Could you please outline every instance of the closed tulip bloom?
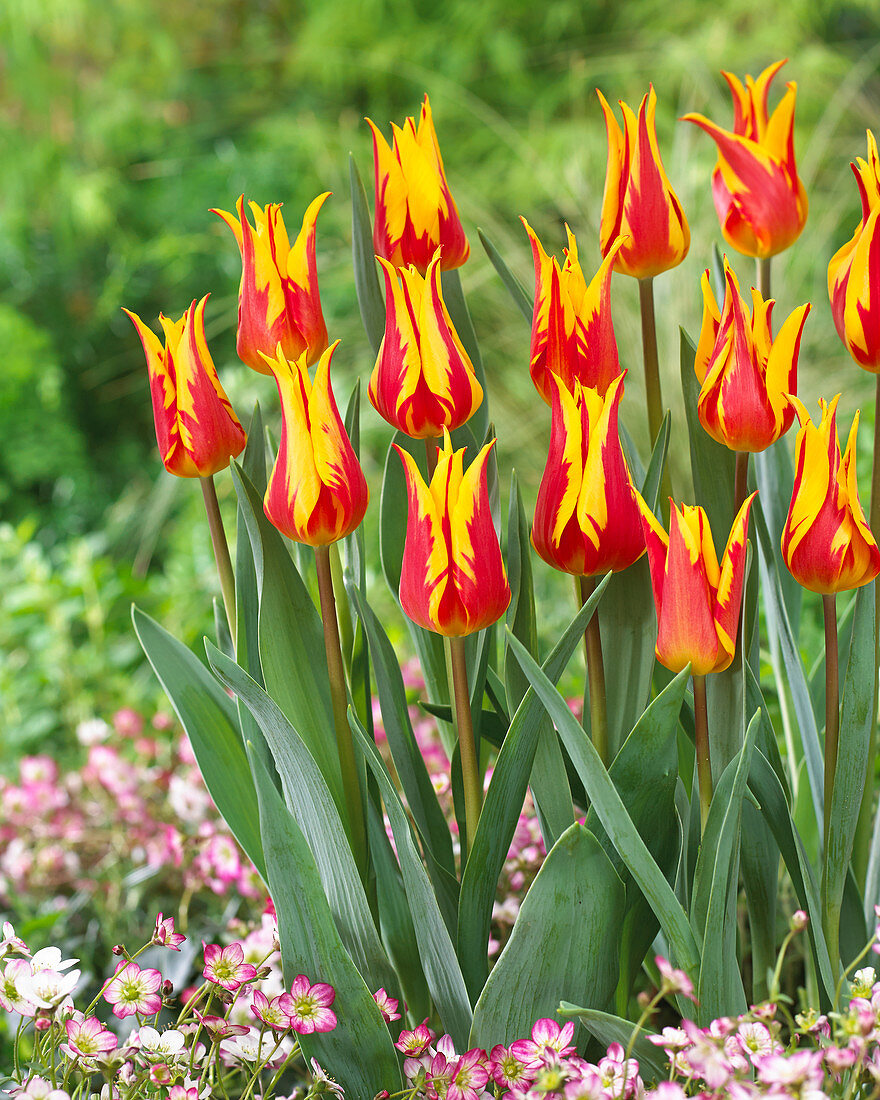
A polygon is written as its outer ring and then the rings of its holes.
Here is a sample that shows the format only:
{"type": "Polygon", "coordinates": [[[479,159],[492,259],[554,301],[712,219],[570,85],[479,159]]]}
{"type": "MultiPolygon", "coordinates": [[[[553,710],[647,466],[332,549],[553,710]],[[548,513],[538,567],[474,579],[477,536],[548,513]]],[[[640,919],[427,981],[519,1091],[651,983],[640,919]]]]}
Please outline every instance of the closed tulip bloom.
{"type": "Polygon", "coordinates": [[[382,417],[398,430],[414,438],[440,437],[445,427],[452,431],[467,421],[482,402],[483,392],[443,302],[439,272],[440,255],[436,252],[423,278],[413,266],[397,270],[385,259],[378,257],[385,273],[386,293],[386,322],[385,333],[368,389],[370,400],[382,417]]]}
{"type": "Polygon", "coordinates": [[[437,249],[441,250],[440,270],[449,270],[465,264],[470,250],[446,179],[427,94],[423,101],[418,127],[412,117],[407,118],[402,128],[392,123],[392,146],[372,121],[367,119],[372,131],[374,147],[375,197],[374,247],[376,254],[386,259],[395,267],[415,266],[420,273],[425,273],[437,249]]]}
{"type": "Polygon", "coordinates": [[[819,400],[822,418],[817,428],[800,400],[792,398],[801,426],[796,443],[796,468],[793,494],[781,541],[782,551],[787,566],[798,583],[812,591],[825,595],[856,588],[868,583],[880,573],[880,553],[859,502],[856,474],[856,439],[859,417],[855,416],[845,451],[841,456],[835,421],[839,394],[829,403],[819,400]]]}
{"type": "Polygon", "coordinates": [[[746,255],[763,259],[774,255],[791,245],[801,233],[807,218],[808,201],[796,167],[793,136],[796,84],[789,81],[785,94],[772,115],[768,116],[768,94],[770,85],[785,59],[768,67],[756,80],[747,75],[745,85],[732,73],[721,72],[732,91],[734,108],[733,131],[726,130],[697,113],[687,114],[683,119],[695,123],[713,138],[718,148],[718,160],[712,176],[713,196],[724,238],[734,248],[746,255]]]}
{"type": "Polygon", "coordinates": [[[204,314],[208,294],[197,303],[193,301],[186,314],[175,322],[161,314],[159,318],[165,337],[164,347],[152,330],[132,311],[124,310],[135,325],[146,355],[157,440],[164,465],[169,472],[181,477],[207,477],[227,467],[231,458],[240,454],[246,443],[246,435],[220,383],[205,339],[204,314]]]}
{"type": "Polygon", "coordinates": [[[438,450],[438,460],[430,485],[426,484],[413,458],[400,447],[396,447],[403,461],[408,491],[408,518],[399,594],[404,612],[418,625],[440,634],[453,637],[467,635],[492,624],[506,611],[511,595],[490,510],[485,467],[494,441],[485,445],[465,472],[463,465],[464,448],[453,451],[448,431],[444,431],[443,447],[438,450]]]}
{"type": "Polygon", "coordinates": [[[292,364],[279,349],[269,365],[278,386],[282,410],[282,431],[277,455],[264,498],[265,513],[274,526],[289,538],[313,546],[323,546],[349,535],[362,521],[369,499],[366,481],[339,414],[330,383],[330,365],[338,340],[321,355],[313,384],[310,380],[305,352],[292,364]]]}
{"type": "Polygon", "coordinates": [[[853,358],[859,365],[873,373],[880,373],[880,236],[877,231],[880,214],[880,161],[875,137],[869,129],[867,133],[868,160],[857,158],[857,163],[851,165],[856,177],[862,204],[862,218],[851,240],[838,250],[829,263],[828,286],[832,312],[838,333],[853,358]]]}
{"type": "Polygon", "coordinates": [[[577,385],[573,395],[556,375],[548,375],[553,391],[551,435],[549,455],[539,490],[531,538],[536,551],[552,567],[571,574],[591,576],[627,568],[645,552],[645,541],[634,487],[621,448],[618,433],[618,410],[623,391],[623,375],[612,381],[604,398],[597,391],[577,385]]]}
{"type": "Polygon", "coordinates": [[[722,671],[729,666],[734,656],[745,569],[748,516],[754,493],[743,504],[733,524],[725,550],[719,564],[707,516],[702,507],[682,505],[680,509],[670,501],[671,511],[670,532],[668,536],[643,500],[639,498],[658,624],[658,636],[655,651],[658,661],[672,672],[680,672],[689,662],[694,676],[722,671]]]}
{"type": "Polygon", "coordinates": [[[656,95],[652,85],[648,94],[643,97],[637,117],[628,105],[620,101],[624,122],[622,131],[602,93],[597,91],[605,117],[608,139],[608,157],[600,226],[600,245],[603,256],[609,255],[620,235],[628,238],[617,254],[613,269],[641,279],[652,277],[681,263],[689,250],[690,236],[687,220],[663,167],[657,143],[655,124],[656,95]]]}
{"type": "Polygon", "coordinates": [[[740,294],[736,277],[725,257],[725,296],[720,314],[706,270],[702,279],[704,305],[703,320],[695,363],[695,371],[701,386],[698,402],[698,414],[703,427],[713,439],[738,452],[759,452],[767,448],[789,429],[794,419],[794,409],[787,397],[797,389],[797,362],[802,331],[810,307],[807,303],[796,310],[786,319],[774,341],[771,334],[772,300],[765,301],[759,292],[752,288],[752,312],[740,294]]]}
{"type": "Polygon", "coordinates": [[[291,247],[281,212],[281,204],[270,204],[263,208],[253,202],[248,203],[255,223],[253,227],[245,214],[243,196],[236,202],[237,217],[221,210],[211,210],[223,219],[235,235],[242,257],[242,275],[239,294],[238,355],[246,365],[263,374],[271,374],[265,356],[274,359],[278,345],[287,359],[298,359],[305,351],[308,365],[312,365],[327,347],[327,332],[321,308],[316,267],[316,222],[319,211],[328,196],[328,192],[317,197],[306,210],[300,232],[291,247]]]}
{"type": "Polygon", "coordinates": [[[530,374],[536,387],[546,403],[552,404],[554,391],[551,375],[561,378],[568,390],[572,391],[576,382],[605,394],[610,384],[621,372],[611,313],[610,294],[612,267],[625,239],[619,238],[613,243],[598,271],[588,286],[578,259],[577,242],[567,225],[568,246],[564,263],[561,267],[555,257],[550,257],[525,219],[521,218],[530,239],[534,258],[535,278],[535,294],[532,326],[530,374]]]}

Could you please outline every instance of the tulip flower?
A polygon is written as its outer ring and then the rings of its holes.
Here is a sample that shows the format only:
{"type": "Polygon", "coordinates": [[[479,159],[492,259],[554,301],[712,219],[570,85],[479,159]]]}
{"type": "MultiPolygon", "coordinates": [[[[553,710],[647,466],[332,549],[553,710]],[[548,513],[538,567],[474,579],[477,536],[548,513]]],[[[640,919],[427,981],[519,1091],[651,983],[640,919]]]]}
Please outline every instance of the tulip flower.
{"type": "Polygon", "coordinates": [[[568,246],[565,261],[561,268],[555,257],[550,257],[525,219],[521,218],[530,239],[534,258],[535,278],[535,296],[532,326],[530,371],[534,384],[545,401],[552,405],[555,389],[551,380],[551,375],[557,375],[571,392],[576,382],[605,394],[612,381],[621,374],[610,308],[610,290],[612,267],[625,239],[620,237],[614,241],[598,271],[588,287],[578,259],[577,242],[567,225],[568,246]]]}
{"type": "Polygon", "coordinates": [[[511,595],[490,510],[485,467],[494,441],[485,445],[465,472],[463,465],[464,448],[453,451],[448,431],[444,431],[442,448],[438,448],[438,463],[427,486],[413,458],[395,444],[403,462],[408,490],[408,520],[400,583],[400,599],[404,612],[420,626],[446,636],[461,637],[493,624],[506,611],[511,595]]]}
{"type": "Polygon", "coordinates": [[[270,204],[264,208],[249,202],[255,226],[245,217],[243,195],[237,202],[237,217],[218,209],[211,210],[224,220],[236,237],[242,259],[242,275],[239,293],[239,317],[236,352],[245,364],[264,375],[272,373],[267,363],[274,359],[278,345],[287,359],[296,360],[305,352],[308,365],[312,365],[327,347],[327,332],[321,308],[317,277],[316,254],[316,222],[319,211],[328,196],[328,192],[317,197],[306,211],[299,234],[291,247],[281,212],[281,204],[270,204]]]}
{"type": "Polygon", "coordinates": [[[577,384],[573,395],[557,376],[550,374],[548,378],[553,388],[551,436],[549,454],[539,491],[531,540],[538,554],[554,568],[576,575],[592,576],[629,567],[645,552],[645,542],[635,490],[621,448],[618,433],[618,410],[623,391],[623,375],[613,380],[604,398],[596,391],[577,384]]]}
{"type": "Polygon", "coordinates": [[[688,253],[690,238],[688,223],[663,167],[657,143],[655,125],[656,95],[652,85],[649,93],[643,97],[637,117],[630,107],[621,101],[624,123],[622,131],[602,93],[598,92],[605,118],[609,147],[600,228],[600,245],[603,256],[608,256],[620,235],[628,238],[617,254],[613,269],[641,279],[652,277],[681,263],[688,253]]]}
{"type": "Polygon", "coordinates": [[[875,374],[880,373],[880,264],[878,228],[880,213],[880,161],[875,137],[869,129],[867,133],[868,161],[859,158],[851,166],[856,177],[862,204],[862,219],[853,236],[831,259],[828,270],[828,287],[834,321],[839,335],[853,359],[861,366],[875,374]]]}
{"type": "Polygon", "coordinates": [[[713,197],[725,240],[742,254],[763,259],[769,258],[792,244],[800,234],[807,218],[808,202],[796,168],[793,137],[796,83],[788,82],[787,91],[769,118],[767,100],[770,85],[785,60],[768,67],[756,80],[747,75],[745,85],[730,72],[721,72],[732,91],[734,107],[733,131],[726,130],[699,114],[689,114],[683,117],[699,126],[714,139],[718,148],[718,160],[712,176],[713,197]]]}
{"type": "Polygon", "coordinates": [[[658,637],[655,651],[658,661],[676,674],[689,664],[695,677],[721,671],[729,666],[734,656],[744,577],[747,523],[754,492],[744,503],[734,521],[720,566],[706,514],[701,507],[671,505],[671,524],[668,536],[645,503],[639,498],[658,624],[658,637]]]}
{"type": "Polygon", "coordinates": [[[445,427],[452,431],[467,421],[482,402],[483,392],[447,311],[441,293],[438,250],[434,256],[423,278],[413,265],[397,270],[385,259],[378,257],[385,273],[386,291],[386,329],[368,390],[370,400],[382,417],[398,430],[414,438],[439,437],[445,427]]]}
{"type": "Polygon", "coordinates": [[[702,327],[695,362],[695,371],[701,386],[698,402],[698,414],[703,427],[712,438],[737,452],[759,452],[767,448],[789,429],[796,415],[787,397],[797,389],[797,361],[802,330],[810,308],[809,304],[799,307],[788,317],[774,340],[771,334],[771,315],[774,303],[766,300],[753,287],[751,315],[740,293],[738,281],[725,256],[724,265],[726,285],[723,306],[720,314],[706,270],[702,279],[704,306],[702,327]]]}
{"type": "Polygon", "coordinates": [[[240,454],[246,443],[246,436],[219,381],[205,338],[204,313],[207,295],[197,303],[193,301],[185,315],[175,322],[161,314],[159,318],[165,337],[164,348],[152,330],[132,311],[124,310],[133,323],[141,340],[147,361],[157,441],[164,465],[169,472],[182,477],[208,477],[228,466],[231,458],[240,454]]]}
{"type": "Polygon", "coordinates": [[[374,246],[376,254],[386,259],[395,267],[415,266],[420,273],[425,273],[437,249],[441,250],[440,270],[449,270],[465,264],[470,250],[446,179],[427,94],[422,105],[418,127],[412,117],[407,118],[402,128],[392,124],[393,142],[391,147],[373,122],[367,119],[373,133],[375,178],[375,205],[374,246]]]}
{"type": "Polygon", "coordinates": [[[787,566],[798,583],[811,591],[825,595],[856,588],[868,583],[880,573],[880,551],[868,525],[858,497],[856,469],[857,412],[842,459],[835,423],[838,395],[828,404],[820,399],[821,423],[816,427],[800,400],[791,398],[801,425],[796,442],[796,468],[793,494],[782,536],[782,552],[787,566]]]}
{"type": "Polygon", "coordinates": [[[292,364],[279,346],[274,359],[266,361],[276,380],[282,407],[282,430],[278,452],[264,498],[265,513],[274,526],[289,538],[316,547],[324,546],[348,535],[359,525],[365,513],[369,497],[366,481],[339,414],[330,383],[330,364],[338,340],[321,355],[313,384],[309,379],[306,351],[292,364]]]}

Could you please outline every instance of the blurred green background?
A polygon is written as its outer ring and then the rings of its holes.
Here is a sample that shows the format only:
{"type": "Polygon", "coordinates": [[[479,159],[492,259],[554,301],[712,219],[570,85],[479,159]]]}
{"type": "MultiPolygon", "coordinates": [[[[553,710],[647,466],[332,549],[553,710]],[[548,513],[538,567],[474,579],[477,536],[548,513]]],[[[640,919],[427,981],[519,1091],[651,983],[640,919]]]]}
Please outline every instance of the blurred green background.
{"type": "MultiPolygon", "coordinates": [[[[213,567],[195,485],[166,476],[156,452],[142,351],[121,305],[153,324],[160,309],[174,317],[209,290],[208,336],[221,378],[244,421],[255,399],[274,410],[272,383],[239,365],[234,350],[239,258],[232,236],[208,208],[232,208],[240,192],[262,204],[282,200],[293,233],[310,198],[327,188],[335,192],[318,221],[318,265],[327,329],[344,341],[333,363],[338,394],[367,377],[373,360],[360,326],[350,271],[349,150],[371,191],[371,142],[363,117],[401,122],[429,92],[448,177],[473,249],[462,276],[485,361],[505,486],[514,458],[530,508],[545,459],[550,418],[528,381],[528,328],[483,254],[475,229],[482,227],[527,287],[532,285],[531,254],[517,215],[526,215],[548,249],[561,253],[566,220],[578,236],[584,270],[595,269],[607,141],[595,90],[636,105],[651,81],[658,92],[658,134],[665,165],[692,225],[692,251],[683,266],[657,279],[656,292],[665,399],[678,409],[677,326],[698,333],[701,305],[699,276],[720,236],[709,189],[715,146],[695,128],[675,120],[692,109],[730,125],[730,96],[718,70],[757,74],[780,55],[790,57],[771,99],[774,105],[786,79],[798,81],[796,148],[812,211],[803,236],[773,264],[778,317],[805,300],[814,303],[801,351],[801,394],[808,406],[842,388],[841,426],[860,403],[869,411],[874,381],[852,365],[834,333],[825,288],[827,261],[859,220],[857,193],[847,162],[865,151],[864,127],[877,124],[880,99],[880,22],[874,0],[766,2],[617,0],[506,0],[274,2],[270,0],[7,0],[0,10],[0,85],[2,89],[0,367],[0,747],[7,763],[17,752],[62,745],[76,721],[121,705],[147,705],[158,693],[138,654],[127,616],[133,598],[191,644],[210,626],[213,567]]],[[[612,297],[622,365],[631,367],[623,419],[639,439],[643,430],[637,291],[633,281],[616,276],[612,297]]],[[[377,492],[388,431],[367,404],[362,413],[367,478],[377,492]]],[[[686,447],[673,436],[672,457],[678,485],[687,477],[686,447]]],[[[732,256],[743,283],[753,280],[751,262],[732,256]]],[[[865,497],[869,446],[867,424],[862,433],[865,497]]]]}

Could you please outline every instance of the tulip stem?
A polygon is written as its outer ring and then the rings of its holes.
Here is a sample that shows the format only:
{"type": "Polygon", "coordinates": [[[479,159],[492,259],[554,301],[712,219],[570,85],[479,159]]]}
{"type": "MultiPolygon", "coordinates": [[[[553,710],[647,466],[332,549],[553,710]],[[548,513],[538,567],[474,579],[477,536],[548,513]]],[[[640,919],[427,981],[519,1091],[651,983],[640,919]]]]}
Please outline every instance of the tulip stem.
{"type": "Polygon", "coordinates": [[[332,575],[330,546],[314,546],[319,593],[335,731],[344,795],[350,823],[353,854],[363,880],[367,878],[367,848],[364,811],[352,737],[347,715],[348,700],[344,665],[341,647],[332,575]]]}
{"type": "Polygon", "coordinates": [[[233,645],[236,646],[236,611],[235,580],[213,476],[199,477],[203,493],[209,528],[221,589],[223,601],[233,645]]]}
{"type": "Polygon", "coordinates": [[[453,702],[460,757],[465,806],[466,838],[466,852],[470,854],[482,808],[482,779],[477,758],[469,693],[465,641],[465,637],[449,637],[449,648],[452,672],[453,702]]]}
{"type": "Polygon", "coordinates": [[[653,291],[653,277],[638,279],[639,289],[646,400],[651,446],[655,442],[661,428],[663,417],[663,410],[660,380],[653,291]]]}
{"type": "Polygon", "coordinates": [[[771,261],[772,257],[756,258],[757,274],[757,288],[763,299],[766,301],[771,297],[771,261]]]}
{"type": "Polygon", "coordinates": [[[823,928],[833,971],[836,977],[839,967],[839,933],[840,899],[830,899],[827,894],[827,874],[829,863],[829,840],[834,786],[838,753],[839,731],[839,676],[838,637],[836,611],[836,593],[822,595],[825,633],[825,731],[823,865],[821,888],[821,903],[823,915],[823,928]]]}
{"type": "MultiPolygon", "coordinates": [[[[609,753],[606,690],[603,657],[598,612],[596,608],[585,629],[584,640],[589,691],[591,734],[593,744],[605,767],[609,765],[609,753]]],[[[581,576],[579,580],[580,602],[583,607],[595,589],[595,577],[581,576]]]]}
{"type": "Polygon", "coordinates": [[[424,441],[425,443],[427,470],[427,484],[429,486],[437,465],[437,458],[438,446],[440,442],[436,437],[426,437],[424,441]]]}
{"type": "Polygon", "coordinates": [[[704,834],[712,798],[713,786],[711,767],[708,722],[708,713],[705,675],[693,675],[696,757],[700,805],[701,839],[704,834]]]}

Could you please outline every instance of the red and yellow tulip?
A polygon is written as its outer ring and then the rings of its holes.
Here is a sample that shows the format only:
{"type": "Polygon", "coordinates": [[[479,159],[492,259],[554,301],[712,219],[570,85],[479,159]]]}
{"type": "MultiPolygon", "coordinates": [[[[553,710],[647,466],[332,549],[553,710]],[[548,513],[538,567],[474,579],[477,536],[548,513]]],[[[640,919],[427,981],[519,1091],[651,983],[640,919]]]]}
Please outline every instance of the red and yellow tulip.
{"type": "Polygon", "coordinates": [[[734,108],[733,131],[726,130],[697,113],[687,114],[684,119],[695,123],[713,138],[718,148],[718,160],[712,176],[713,197],[725,240],[741,253],[758,258],[770,257],[790,246],[801,233],[807,218],[808,202],[804,188],[797,174],[793,136],[796,84],[789,81],[785,94],[772,115],[768,116],[768,94],[770,85],[785,60],[768,67],[756,80],[747,75],[745,85],[732,73],[721,72],[732,91],[734,108]]]}
{"type": "Polygon", "coordinates": [[[726,284],[723,306],[720,312],[706,270],[702,279],[704,306],[702,326],[695,361],[696,375],[701,384],[698,405],[699,420],[710,436],[736,452],[759,452],[767,448],[789,429],[794,419],[794,409],[787,397],[797,389],[797,363],[802,330],[811,305],[805,303],[786,319],[774,341],[771,334],[772,300],[766,301],[753,287],[751,315],[740,293],[737,278],[725,256],[724,267],[726,284]]]}
{"type": "Polygon", "coordinates": [[[469,255],[469,247],[446,179],[427,94],[423,101],[418,127],[413,117],[408,117],[402,128],[392,123],[393,145],[389,146],[385,137],[371,120],[366,119],[372,130],[374,147],[375,199],[374,248],[377,255],[387,260],[395,267],[415,266],[421,274],[425,273],[437,249],[441,250],[440,270],[450,270],[465,263],[469,255]]]}
{"type": "Polygon", "coordinates": [[[701,507],[682,505],[680,509],[671,502],[671,524],[668,536],[646,504],[639,498],[658,623],[658,636],[655,651],[658,661],[673,672],[680,672],[689,662],[694,676],[722,671],[729,666],[734,656],[744,577],[748,516],[754,493],[743,504],[733,524],[720,567],[706,513],[701,507]]]}
{"type": "Polygon", "coordinates": [[[828,286],[832,312],[838,333],[853,358],[859,365],[873,373],[880,373],[880,235],[877,228],[880,215],[880,162],[876,140],[870,129],[867,133],[867,161],[861,158],[851,165],[856,177],[862,204],[862,218],[851,240],[841,247],[830,261],[828,271],[828,286]]]}
{"type": "Polygon", "coordinates": [[[486,444],[466,471],[463,467],[464,448],[453,451],[448,431],[444,431],[443,446],[439,448],[437,466],[427,486],[412,456],[397,446],[404,465],[408,494],[408,517],[399,593],[404,612],[420,626],[443,635],[455,637],[469,634],[493,624],[506,610],[511,595],[490,510],[486,472],[486,466],[494,441],[486,444]]]}
{"type": "Polygon", "coordinates": [[[307,209],[298,236],[291,247],[281,212],[281,204],[270,204],[263,208],[253,202],[248,203],[255,222],[253,227],[244,212],[244,196],[236,204],[237,217],[218,209],[211,210],[224,220],[235,236],[242,257],[242,274],[239,293],[238,355],[246,365],[263,374],[271,374],[265,356],[274,359],[279,343],[286,359],[297,359],[305,352],[311,366],[327,347],[327,332],[321,308],[316,267],[316,222],[319,211],[328,196],[328,192],[317,197],[307,209]]]}
{"type": "Polygon", "coordinates": [[[880,551],[868,525],[858,497],[856,465],[857,412],[842,459],[835,423],[838,395],[829,403],[819,400],[822,417],[818,427],[814,424],[801,401],[792,397],[801,426],[796,443],[796,467],[793,494],[781,541],[783,556],[790,571],[799,584],[812,591],[826,595],[866,585],[880,573],[880,551]]]}
{"type": "Polygon", "coordinates": [[[545,401],[552,404],[554,391],[551,376],[557,375],[571,392],[576,383],[597,390],[604,396],[610,384],[621,372],[610,307],[610,284],[613,264],[624,242],[623,237],[614,241],[598,271],[588,286],[578,259],[577,242],[567,225],[568,246],[564,263],[561,267],[555,257],[549,256],[527,221],[521,218],[529,237],[533,251],[535,275],[535,294],[532,326],[530,371],[533,382],[545,401]]]}
{"type": "Polygon", "coordinates": [[[369,399],[382,417],[398,430],[414,438],[440,437],[445,427],[452,431],[468,420],[482,402],[483,392],[443,302],[439,272],[440,254],[438,250],[433,257],[423,278],[413,266],[396,270],[387,260],[378,257],[386,277],[386,322],[385,333],[368,389],[369,399]]]}
{"type": "Polygon", "coordinates": [[[363,520],[369,498],[366,481],[339,414],[330,383],[330,363],[338,341],[324,351],[318,364],[313,384],[309,378],[306,352],[291,364],[279,347],[273,360],[267,359],[267,365],[276,378],[282,409],[282,431],[277,455],[264,499],[264,511],[273,525],[289,538],[313,546],[323,546],[349,535],[363,520]]]}
{"type": "Polygon", "coordinates": [[[573,395],[558,376],[548,375],[552,390],[552,419],[549,455],[539,490],[531,539],[538,554],[553,568],[576,575],[591,576],[627,568],[645,552],[645,541],[635,492],[618,437],[618,410],[623,391],[623,375],[612,381],[605,396],[576,383],[573,395]]]}
{"type": "Polygon", "coordinates": [[[637,117],[628,105],[620,101],[624,122],[622,131],[602,93],[598,92],[605,118],[608,138],[608,157],[600,226],[600,245],[603,256],[608,256],[620,236],[628,238],[617,254],[613,269],[638,278],[652,277],[681,263],[689,250],[690,236],[687,220],[663,167],[657,142],[655,125],[656,95],[652,85],[648,94],[643,97],[637,117]]]}
{"type": "Polygon", "coordinates": [[[164,348],[152,330],[133,312],[124,310],[135,325],[146,355],[157,440],[164,465],[169,472],[181,477],[208,477],[228,466],[231,458],[240,454],[246,443],[246,436],[219,381],[205,338],[204,313],[207,295],[197,303],[193,301],[187,312],[176,323],[160,313],[159,319],[165,334],[164,348]]]}

